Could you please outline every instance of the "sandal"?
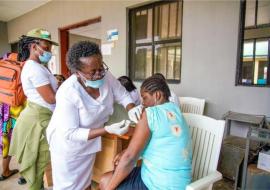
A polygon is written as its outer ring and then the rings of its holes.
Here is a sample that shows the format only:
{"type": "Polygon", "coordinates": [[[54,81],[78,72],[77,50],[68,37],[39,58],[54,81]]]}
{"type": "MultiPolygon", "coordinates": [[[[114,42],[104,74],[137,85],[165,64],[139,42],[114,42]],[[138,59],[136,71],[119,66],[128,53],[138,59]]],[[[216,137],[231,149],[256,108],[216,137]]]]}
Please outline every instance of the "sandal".
{"type": "Polygon", "coordinates": [[[12,170],[10,171],[10,175],[6,176],[4,176],[3,173],[0,177],[0,181],[3,181],[14,175],[20,171],[16,169],[14,170],[12,170]]]}
{"type": "Polygon", "coordinates": [[[23,185],[27,183],[27,182],[24,177],[20,176],[22,177],[19,177],[18,182],[19,185],[23,185]]]}

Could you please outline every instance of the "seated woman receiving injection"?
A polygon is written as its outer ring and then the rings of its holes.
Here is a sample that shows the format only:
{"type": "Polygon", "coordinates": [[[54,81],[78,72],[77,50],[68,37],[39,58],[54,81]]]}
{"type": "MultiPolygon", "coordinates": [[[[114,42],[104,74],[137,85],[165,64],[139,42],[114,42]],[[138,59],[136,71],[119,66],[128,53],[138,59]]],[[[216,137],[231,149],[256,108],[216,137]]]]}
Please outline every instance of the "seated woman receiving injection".
{"type": "Polygon", "coordinates": [[[116,157],[114,161],[115,167],[115,171],[104,174],[101,180],[100,185],[101,190],[110,190],[115,189],[124,190],[144,190],[148,189],[153,190],[184,190],[191,181],[191,164],[192,160],[191,139],[189,129],[178,106],[168,100],[170,96],[170,91],[168,86],[164,80],[156,77],[150,77],[143,82],[141,89],[142,103],[145,109],[142,114],[141,118],[136,126],[134,134],[127,149],[118,155],[116,157]],[[141,155],[142,159],[142,167],[135,167],[137,160],[141,155]]]}

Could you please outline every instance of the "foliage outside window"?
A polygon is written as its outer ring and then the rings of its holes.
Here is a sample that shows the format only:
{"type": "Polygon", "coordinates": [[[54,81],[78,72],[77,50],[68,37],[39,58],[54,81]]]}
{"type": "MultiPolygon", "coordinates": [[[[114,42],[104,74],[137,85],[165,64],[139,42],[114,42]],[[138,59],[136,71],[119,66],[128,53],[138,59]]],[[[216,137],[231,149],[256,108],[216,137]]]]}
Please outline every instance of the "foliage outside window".
{"type": "Polygon", "coordinates": [[[269,73],[270,69],[269,63],[270,51],[270,0],[247,0],[241,1],[241,5],[240,36],[241,34],[240,43],[240,57],[238,65],[237,84],[241,85],[254,86],[268,86],[270,83],[270,77],[269,73]]]}
{"type": "Polygon", "coordinates": [[[181,53],[182,47],[181,43],[182,29],[182,1],[161,1],[132,9],[129,10],[129,46],[129,74],[133,80],[142,80],[158,72],[163,74],[169,82],[180,82],[181,60],[181,53]]]}

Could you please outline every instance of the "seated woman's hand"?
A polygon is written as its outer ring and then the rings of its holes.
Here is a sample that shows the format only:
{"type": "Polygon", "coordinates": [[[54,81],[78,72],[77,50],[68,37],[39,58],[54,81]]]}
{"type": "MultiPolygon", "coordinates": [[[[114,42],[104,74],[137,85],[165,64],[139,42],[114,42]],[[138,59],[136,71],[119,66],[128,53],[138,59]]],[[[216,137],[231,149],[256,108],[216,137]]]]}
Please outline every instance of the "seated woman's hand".
{"type": "Polygon", "coordinates": [[[122,156],[126,150],[126,149],[116,155],[114,158],[113,162],[114,168],[117,166],[122,156]]]}

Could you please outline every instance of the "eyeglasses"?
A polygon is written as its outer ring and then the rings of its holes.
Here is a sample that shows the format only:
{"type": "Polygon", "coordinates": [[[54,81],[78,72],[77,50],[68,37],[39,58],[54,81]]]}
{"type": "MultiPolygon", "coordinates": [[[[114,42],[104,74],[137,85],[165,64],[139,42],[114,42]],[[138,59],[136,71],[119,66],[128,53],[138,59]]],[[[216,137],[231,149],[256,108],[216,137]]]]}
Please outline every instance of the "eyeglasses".
{"type": "Polygon", "coordinates": [[[102,69],[96,70],[95,72],[91,73],[87,73],[87,74],[82,72],[81,70],[80,72],[81,74],[88,79],[93,80],[100,79],[98,78],[103,78],[105,76],[109,69],[109,68],[103,61],[102,65],[102,69]]]}

